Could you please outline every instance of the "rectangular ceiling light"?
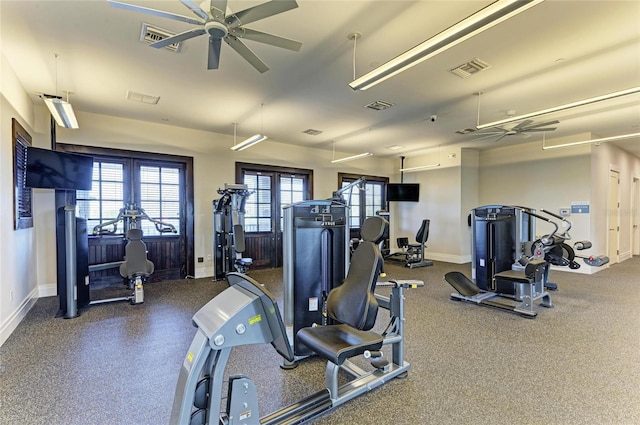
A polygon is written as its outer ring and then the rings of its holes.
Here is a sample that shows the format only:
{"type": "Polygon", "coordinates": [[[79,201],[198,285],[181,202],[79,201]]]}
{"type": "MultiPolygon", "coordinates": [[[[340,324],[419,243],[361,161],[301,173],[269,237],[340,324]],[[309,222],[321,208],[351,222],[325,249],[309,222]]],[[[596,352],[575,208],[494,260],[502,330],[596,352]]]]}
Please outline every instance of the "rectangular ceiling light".
{"type": "Polygon", "coordinates": [[[267,139],[268,137],[264,135],[260,134],[256,134],[242,142],[232,146],[230,149],[236,151],[240,151],[250,147],[267,139]]]}
{"type": "Polygon", "coordinates": [[[400,172],[410,172],[419,171],[427,169],[439,167],[441,163],[436,163],[438,164],[434,164],[419,166],[399,169],[400,172]]]}
{"type": "Polygon", "coordinates": [[[339,159],[335,159],[330,162],[334,163],[340,163],[358,159],[366,157],[373,156],[373,154],[369,152],[364,152],[366,153],[363,153],[347,157],[339,159]]]}
{"type": "Polygon", "coordinates": [[[54,119],[59,126],[71,129],[78,129],[79,126],[71,104],[55,96],[45,95],[41,96],[54,119]]]}
{"type": "Polygon", "coordinates": [[[476,126],[479,131],[480,130],[488,128],[500,126],[509,123],[519,121],[565,110],[586,105],[633,94],[640,93],[640,87],[635,87],[628,89],[603,95],[549,108],[534,112],[518,116],[511,117],[501,120],[476,126]]]}
{"type": "Polygon", "coordinates": [[[542,149],[545,150],[573,146],[585,144],[598,143],[628,139],[626,138],[640,137],[640,133],[630,133],[632,134],[627,134],[596,139],[572,142],[556,145],[551,145],[545,146],[544,143],[542,149]]]}
{"type": "Polygon", "coordinates": [[[542,2],[544,0],[498,0],[474,14],[384,64],[350,83],[349,86],[354,90],[365,90],[458,44],[505,20],[510,18],[542,2]]]}

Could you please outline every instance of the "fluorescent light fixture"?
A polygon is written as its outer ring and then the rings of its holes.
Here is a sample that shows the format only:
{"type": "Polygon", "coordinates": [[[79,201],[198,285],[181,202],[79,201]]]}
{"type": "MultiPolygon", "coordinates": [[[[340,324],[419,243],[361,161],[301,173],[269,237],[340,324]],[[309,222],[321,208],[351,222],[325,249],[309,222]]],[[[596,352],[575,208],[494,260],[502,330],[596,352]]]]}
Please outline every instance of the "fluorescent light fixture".
{"type": "Polygon", "coordinates": [[[497,24],[518,14],[542,2],[544,0],[499,0],[427,40],[350,83],[350,87],[355,90],[366,90],[387,79],[466,40],[497,24]]]}
{"type": "Polygon", "coordinates": [[[242,142],[232,146],[230,149],[236,151],[241,151],[267,139],[268,137],[264,135],[260,134],[255,134],[242,142]]]}
{"type": "Polygon", "coordinates": [[[41,96],[54,119],[59,126],[71,129],[78,129],[79,127],[78,122],[76,118],[71,104],[57,97],[44,94],[41,96]]]}
{"type": "Polygon", "coordinates": [[[569,109],[620,97],[633,94],[640,93],[640,87],[635,87],[628,89],[603,95],[570,103],[530,113],[518,116],[511,117],[501,120],[476,126],[478,130],[494,127],[513,122],[519,121],[569,109]]]}
{"type": "Polygon", "coordinates": [[[441,163],[436,163],[438,164],[434,164],[419,166],[399,169],[400,172],[410,172],[419,171],[427,169],[439,167],[441,163]]]}
{"type": "Polygon", "coordinates": [[[599,143],[619,140],[636,137],[640,137],[640,132],[638,133],[634,133],[621,135],[602,138],[573,142],[562,144],[545,146],[544,143],[542,149],[544,150],[574,146],[584,144],[599,143]]]}
{"type": "Polygon", "coordinates": [[[334,163],[338,163],[345,162],[362,158],[366,157],[373,156],[373,154],[369,152],[364,152],[366,153],[363,153],[347,157],[339,159],[335,159],[330,162],[334,163]]]}

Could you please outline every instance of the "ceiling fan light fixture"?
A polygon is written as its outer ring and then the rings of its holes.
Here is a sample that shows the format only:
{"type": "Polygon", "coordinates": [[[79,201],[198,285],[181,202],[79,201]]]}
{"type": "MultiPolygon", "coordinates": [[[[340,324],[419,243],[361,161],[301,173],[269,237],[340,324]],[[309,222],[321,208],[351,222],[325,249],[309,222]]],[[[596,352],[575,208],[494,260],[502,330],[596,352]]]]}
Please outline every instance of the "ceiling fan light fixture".
{"type": "Polygon", "coordinates": [[[354,160],[366,157],[374,156],[371,152],[365,152],[359,154],[350,156],[348,157],[337,159],[332,160],[331,163],[340,163],[354,160]]]}
{"type": "Polygon", "coordinates": [[[236,151],[241,151],[250,147],[267,139],[268,137],[264,135],[260,134],[256,134],[239,143],[231,147],[230,149],[236,151]]]}
{"type": "Polygon", "coordinates": [[[406,70],[492,27],[499,23],[512,17],[542,2],[544,0],[498,0],[456,24],[439,33],[427,40],[350,83],[349,86],[354,90],[366,90],[395,75],[406,70]]]}

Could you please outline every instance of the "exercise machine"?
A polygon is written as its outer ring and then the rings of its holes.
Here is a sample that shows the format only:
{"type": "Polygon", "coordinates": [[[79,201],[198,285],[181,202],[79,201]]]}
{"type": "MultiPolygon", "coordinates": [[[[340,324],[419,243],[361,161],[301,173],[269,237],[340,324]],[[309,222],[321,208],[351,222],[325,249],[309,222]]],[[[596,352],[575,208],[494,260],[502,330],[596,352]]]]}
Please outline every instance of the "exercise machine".
{"type": "MultiPolygon", "coordinates": [[[[576,261],[574,249],[566,243],[570,238],[571,221],[547,210],[541,210],[546,216],[539,215],[532,208],[508,206],[488,206],[474,209],[471,214],[472,236],[472,280],[459,272],[449,272],[443,277],[458,292],[450,294],[452,300],[465,301],[518,313],[524,317],[535,318],[537,313],[534,307],[536,301],[540,301],[541,306],[549,308],[554,307],[548,290],[557,290],[557,284],[549,282],[550,265],[564,266],[574,269],[581,267],[576,261]],[[554,231],[539,238],[535,238],[535,219],[543,220],[554,226],[554,231]]],[[[574,244],[575,249],[586,249],[591,247],[591,243],[586,240],[574,244]]],[[[587,258],[585,261],[596,262],[587,258]]]]}
{"type": "Polygon", "coordinates": [[[397,244],[401,251],[386,256],[384,260],[397,261],[402,262],[410,269],[428,266],[432,266],[433,262],[425,259],[424,254],[429,233],[430,219],[424,219],[421,224],[416,234],[415,239],[417,243],[410,243],[408,237],[401,237],[397,238],[397,244]]]}
{"type": "Polygon", "coordinates": [[[153,272],[155,268],[153,263],[147,257],[146,244],[142,241],[143,235],[141,220],[147,220],[153,224],[159,233],[178,233],[174,225],[150,217],[144,210],[132,202],[120,209],[116,218],[94,226],[93,235],[105,235],[116,234],[118,230],[118,223],[122,222],[127,242],[125,246],[125,256],[123,261],[89,266],[89,271],[95,271],[118,267],[120,275],[124,278],[128,289],[133,291],[131,295],[91,301],[91,305],[120,301],[128,301],[132,304],[140,304],[144,302],[144,291],[143,284],[153,272]]]}
{"type": "MultiPolygon", "coordinates": [[[[326,316],[323,315],[327,298],[331,290],[341,284],[345,278],[349,267],[349,248],[350,238],[348,206],[337,200],[309,200],[284,207],[283,230],[283,297],[284,323],[297,360],[311,354],[310,350],[293,338],[301,328],[310,326],[314,323],[326,324],[326,316]]],[[[293,367],[285,362],[283,367],[293,367]]]]}
{"type": "MultiPolygon", "coordinates": [[[[352,263],[344,283],[330,292],[327,302],[327,315],[336,323],[302,328],[297,336],[315,353],[327,361],[324,389],[274,413],[260,418],[256,386],[248,376],[230,374],[226,394],[223,393],[225,369],[233,347],[269,342],[286,361],[294,361],[295,356],[276,302],[271,294],[256,281],[245,275],[234,272],[227,275],[229,286],[194,315],[193,322],[197,332],[188,350],[179,375],[170,421],[171,425],[299,424],[311,419],[395,378],[406,377],[410,366],[404,359],[404,302],[406,289],[424,286],[422,281],[390,281],[391,292],[389,297],[375,294],[376,281],[383,259],[376,244],[365,240],[356,250],[352,258],[352,263]],[[389,310],[390,321],[383,334],[372,331],[379,307],[389,310]],[[357,356],[371,359],[371,366],[357,365],[349,360],[357,356]],[[349,380],[339,385],[338,372],[342,370],[350,376],[349,380]],[[384,346],[390,346],[391,356],[388,360],[383,353],[384,346]]],[[[384,226],[379,220],[370,226],[384,226]]]]}
{"type": "Polygon", "coordinates": [[[253,192],[249,191],[247,185],[241,184],[229,184],[225,183],[224,188],[216,190],[221,197],[213,201],[213,217],[214,239],[213,243],[214,253],[213,260],[214,280],[224,279],[229,272],[235,271],[243,273],[247,273],[253,262],[251,258],[242,256],[246,249],[244,231],[244,225],[245,205],[248,198],[253,192]]]}

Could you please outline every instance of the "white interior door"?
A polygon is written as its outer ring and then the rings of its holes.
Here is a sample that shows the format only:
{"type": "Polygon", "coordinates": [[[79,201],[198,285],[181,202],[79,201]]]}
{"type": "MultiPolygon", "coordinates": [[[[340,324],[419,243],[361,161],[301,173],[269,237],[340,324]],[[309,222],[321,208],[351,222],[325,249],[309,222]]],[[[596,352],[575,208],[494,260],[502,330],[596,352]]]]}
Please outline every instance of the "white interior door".
{"type": "Polygon", "coordinates": [[[632,214],[631,218],[632,230],[632,245],[633,255],[640,255],[640,216],[639,218],[640,210],[640,178],[633,178],[632,185],[632,214]]]}
{"type": "Polygon", "coordinates": [[[608,215],[608,230],[607,237],[608,254],[611,264],[619,263],[619,181],[619,172],[614,170],[610,170],[609,178],[608,215]]]}

